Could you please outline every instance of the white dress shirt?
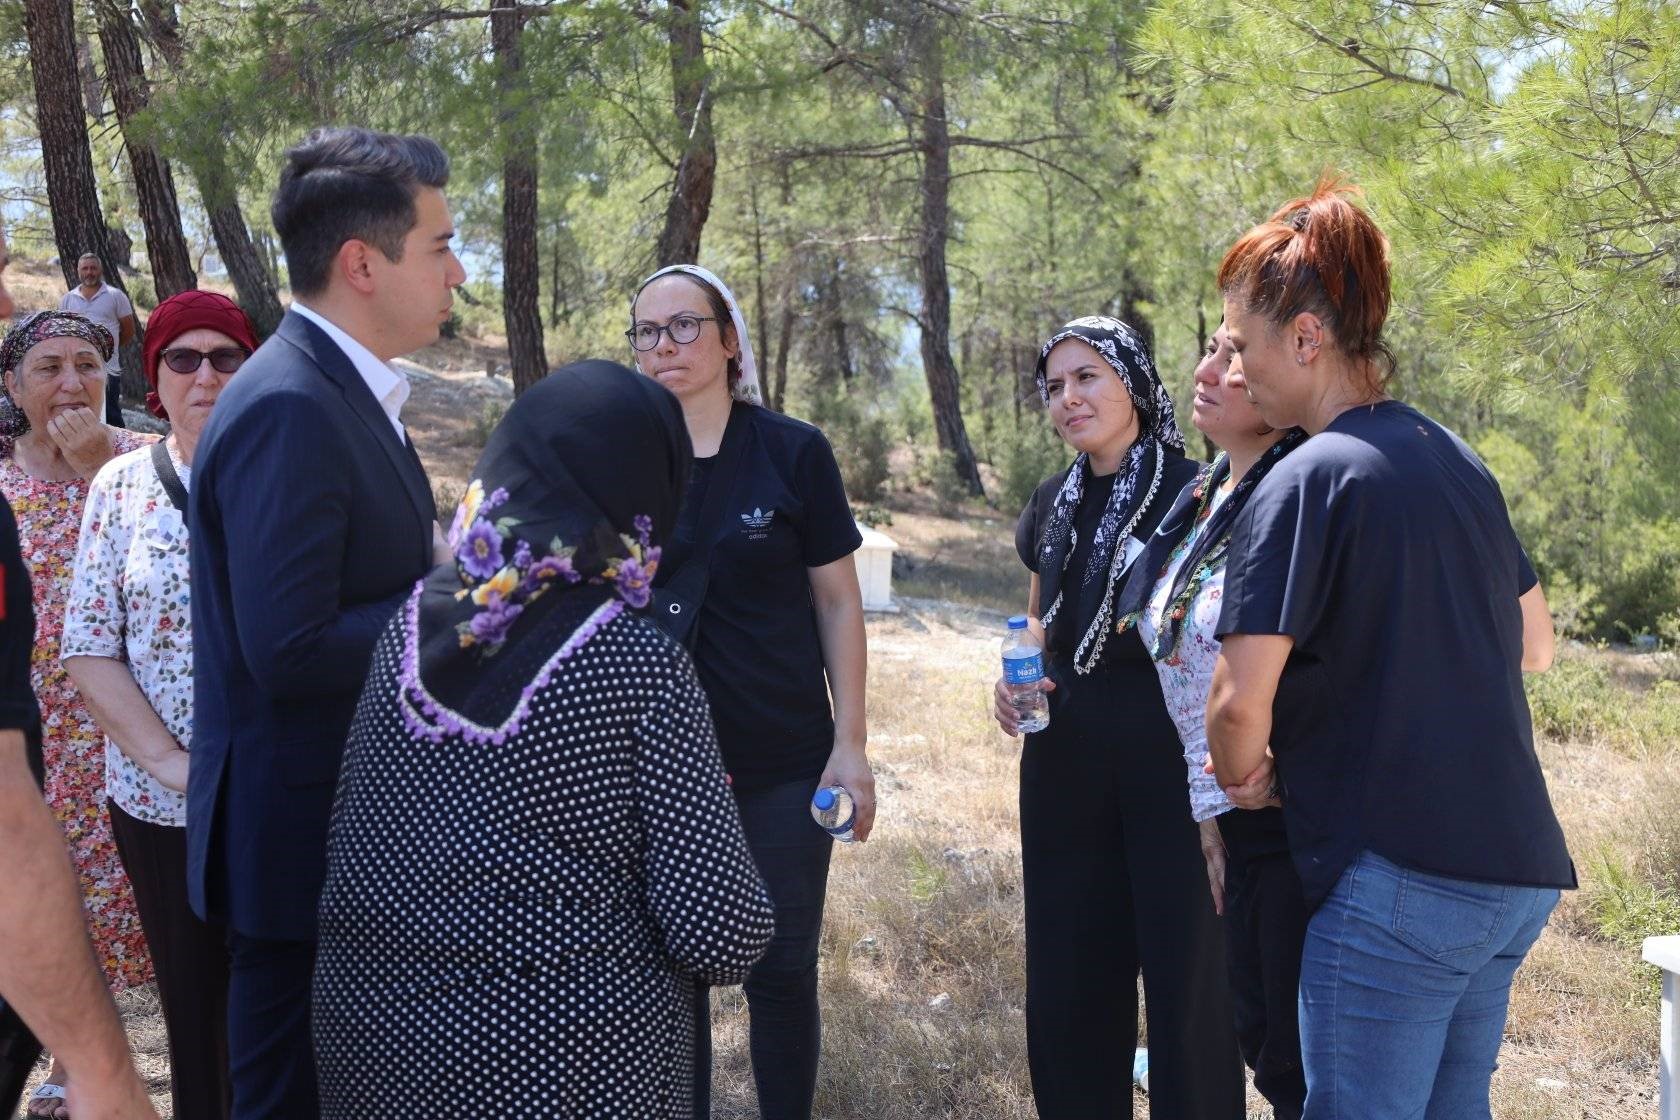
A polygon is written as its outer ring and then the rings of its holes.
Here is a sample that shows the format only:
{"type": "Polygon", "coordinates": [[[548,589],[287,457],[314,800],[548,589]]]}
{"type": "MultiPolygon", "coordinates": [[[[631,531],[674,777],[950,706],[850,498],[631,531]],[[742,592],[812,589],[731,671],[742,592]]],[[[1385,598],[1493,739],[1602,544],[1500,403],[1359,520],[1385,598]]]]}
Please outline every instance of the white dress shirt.
{"type": "Polygon", "coordinates": [[[319,326],[350,360],[390,420],[400,439],[406,443],[406,432],[400,420],[400,409],[410,396],[411,386],[406,376],[394,367],[380,360],[365,347],[327,318],[294,299],[290,308],[319,326]]]}

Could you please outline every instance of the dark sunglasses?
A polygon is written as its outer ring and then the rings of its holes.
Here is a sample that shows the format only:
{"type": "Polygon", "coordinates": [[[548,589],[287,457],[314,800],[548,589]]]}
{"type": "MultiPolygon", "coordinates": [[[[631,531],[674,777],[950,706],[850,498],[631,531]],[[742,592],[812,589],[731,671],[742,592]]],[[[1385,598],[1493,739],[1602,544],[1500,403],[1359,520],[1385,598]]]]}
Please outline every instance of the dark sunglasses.
{"type": "Polygon", "coordinates": [[[173,371],[180,374],[192,374],[199,370],[203,361],[208,358],[213,369],[218,373],[230,374],[238,370],[250,355],[245,349],[234,347],[223,347],[206,352],[188,348],[173,348],[164,350],[161,355],[166,365],[173,371]]]}

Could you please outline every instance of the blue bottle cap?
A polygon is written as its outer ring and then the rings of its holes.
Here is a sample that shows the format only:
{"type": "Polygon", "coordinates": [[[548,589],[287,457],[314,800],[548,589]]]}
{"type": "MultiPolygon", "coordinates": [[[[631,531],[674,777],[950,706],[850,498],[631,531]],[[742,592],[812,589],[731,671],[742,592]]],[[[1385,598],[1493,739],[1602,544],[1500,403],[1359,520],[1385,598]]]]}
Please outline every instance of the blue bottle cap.
{"type": "Polygon", "coordinates": [[[1026,629],[1028,626],[1028,620],[1026,615],[1016,615],[1009,618],[1007,624],[1009,629],[1013,630],[1018,629],[1026,629]]]}
{"type": "Polygon", "coordinates": [[[813,797],[813,805],[818,809],[825,812],[833,808],[837,800],[835,793],[832,789],[826,787],[816,791],[813,797]]]}

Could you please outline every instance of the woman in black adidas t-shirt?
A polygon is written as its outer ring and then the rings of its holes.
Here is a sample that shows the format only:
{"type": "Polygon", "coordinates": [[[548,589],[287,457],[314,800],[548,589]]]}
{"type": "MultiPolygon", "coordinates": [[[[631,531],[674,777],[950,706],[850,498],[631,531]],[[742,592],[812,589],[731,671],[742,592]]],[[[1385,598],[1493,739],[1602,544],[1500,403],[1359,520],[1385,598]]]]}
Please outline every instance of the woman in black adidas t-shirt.
{"type": "MultiPolygon", "coordinates": [[[[770,1120],[806,1120],[812,1108],[820,1040],[816,961],[832,839],[810,818],[811,795],[823,785],[842,784],[857,801],[856,838],[867,838],[875,814],[873,781],[865,751],[865,629],[853,553],[861,543],[832,450],[818,428],[761,407],[747,328],[732,295],[717,277],[695,266],[677,265],[657,272],[637,291],[629,334],[640,370],[677,394],[696,454],[693,475],[673,539],[662,558],[654,586],[666,594],[655,610],[668,623],[688,612],[693,627],[687,638],[710,707],[749,845],[775,906],[775,937],[744,983],[750,1015],[750,1050],[761,1115],[770,1120]]],[[[697,1113],[704,1115],[710,1055],[709,1021],[702,988],[696,1043],[697,1113]]]]}

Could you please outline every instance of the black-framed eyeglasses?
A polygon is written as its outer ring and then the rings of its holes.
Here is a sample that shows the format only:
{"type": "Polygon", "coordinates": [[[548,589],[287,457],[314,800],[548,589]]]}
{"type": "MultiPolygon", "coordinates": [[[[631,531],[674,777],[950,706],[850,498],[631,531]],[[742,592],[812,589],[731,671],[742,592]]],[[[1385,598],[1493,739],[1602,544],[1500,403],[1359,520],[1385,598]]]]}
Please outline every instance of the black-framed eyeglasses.
{"type": "Polygon", "coordinates": [[[699,337],[702,323],[719,321],[716,317],[683,314],[675,317],[663,326],[650,323],[638,323],[624,333],[634,349],[639,352],[650,351],[658,345],[661,333],[668,333],[675,344],[691,343],[699,337]]]}
{"type": "Polygon", "coordinates": [[[207,352],[183,347],[163,350],[161,356],[169,369],[180,374],[192,374],[199,370],[204,360],[208,359],[213,369],[218,373],[230,374],[238,370],[250,355],[241,347],[220,347],[207,352]]]}

